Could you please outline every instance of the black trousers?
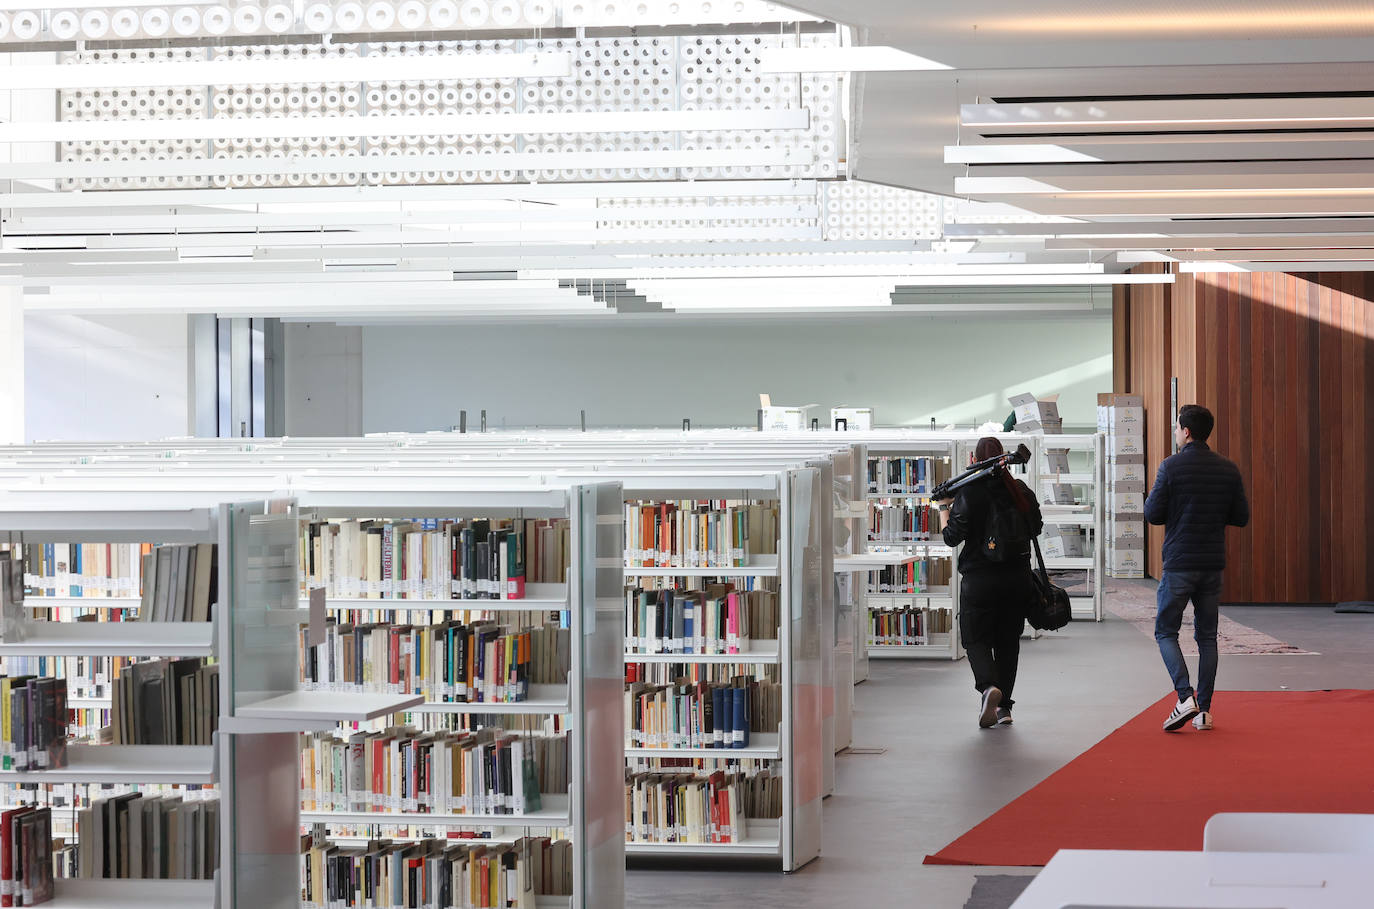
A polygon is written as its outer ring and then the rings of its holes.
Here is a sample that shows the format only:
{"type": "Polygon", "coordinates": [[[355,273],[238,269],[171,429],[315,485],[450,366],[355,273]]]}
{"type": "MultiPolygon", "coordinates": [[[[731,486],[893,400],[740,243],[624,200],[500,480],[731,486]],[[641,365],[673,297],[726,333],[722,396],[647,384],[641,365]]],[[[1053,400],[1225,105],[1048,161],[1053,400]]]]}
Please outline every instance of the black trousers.
{"type": "Polygon", "coordinates": [[[1006,569],[999,568],[969,572],[961,577],[959,623],[962,640],[978,693],[994,685],[1002,692],[1001,705],[1009,710],[1014,704],[1012,696],[1017,676],[1020,640],[1024,625],[1025,606],[1032,592],[1029,568],[1006,569]]]}

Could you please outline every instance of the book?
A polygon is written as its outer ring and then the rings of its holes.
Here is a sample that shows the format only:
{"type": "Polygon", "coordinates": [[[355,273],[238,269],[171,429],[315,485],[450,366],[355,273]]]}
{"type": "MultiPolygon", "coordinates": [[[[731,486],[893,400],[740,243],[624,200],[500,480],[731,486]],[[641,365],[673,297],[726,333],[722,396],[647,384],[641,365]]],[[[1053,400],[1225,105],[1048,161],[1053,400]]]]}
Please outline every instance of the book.
{"type": "Polygon", "coordinates": [[[421,731],[412,727],[393,727],[378,733],[317,733],[301,735],[299,776],[302,781],[303,811],[402,812],[417,814],[513,815],[541,809],[542,793],[567,791],[569,770],[567,735],[521,735],[490,727],[472,731],[421,731]]]}
{"type": "Polygon", "coordinates": [[[202,658],[164,659],[135,662],[126,666],[114,680],[108,737],[112,744],[169,745],[210,745],[218,726],[218,692],[219,664],[206,664],[202,658]]]}

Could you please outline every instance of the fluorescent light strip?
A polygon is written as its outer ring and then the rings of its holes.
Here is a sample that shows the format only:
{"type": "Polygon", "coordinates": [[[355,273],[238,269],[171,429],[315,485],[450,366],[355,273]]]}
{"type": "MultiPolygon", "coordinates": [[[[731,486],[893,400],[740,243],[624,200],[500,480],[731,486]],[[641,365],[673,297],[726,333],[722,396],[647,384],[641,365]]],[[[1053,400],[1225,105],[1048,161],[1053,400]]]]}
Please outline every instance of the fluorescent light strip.
{"type": "Polygon", "coordinates": [[[76,120],[0,124],[0,142],[158,141],[196,138],[229,140],[399,136],[507,135],[740,130],[793,130],[809,128],[809,109],[771,109],[485,114],[293,117],[236,117],[172,119],[76,120]]]}
{"type": "Polygon", "coordinates": [[[1239,248],[1222,250],[1211,249],[1191,250],[1178,249],[1167,251],[1129,250],[1118,252],[1116,256],[1117,261],[1124,264],[1135,264],[1145,262],[1221,261],[1236,262],[1292,262],[1361,261],[1374,260],[1374,248],[1356,249],[1294,249],[1290,248],[1274,249],[1239,248]]]}
{"type": "Polygon", "coordinates": [[[948,65],[889,46],[863,46],[833,47],[766,47],[759,50],[760,72],[769,73],[885,72],[943,71],[953,69],[948,65]]]}
{"type": "Polygon", "coordinates": [[[1104,160],[1060,145],[1025,144],[1021,145],[960,145],[944,147],[944,159],[946,164],[1005,164],[1028,163],[1090,163],[1104,160]]]}
{"type": "Polygon", "coordinates": [[[81,234],[117,231],[178,231],[233,228],[259,230],[277,230],[285,228],[387,226],[430,224],[448,228],[479,224],[637,222],[668,224],[693,221],[815,220],[820,214],[818,205],[803,202],[769,205],[700,205],[637,207],[582,207],[542,205],[508,209],[427,211],[410,209],[368,212],[305,212],[298,214],[217,211],[212,209],[169,212],[163,209],[104,215],[27,215],[8,219],[4,233],[9,238],[26,234],[61,233],[81,234]]]}
{"type": "MultiPolygon", "coordinates": [[[[1036,275],[1094,277],[1111,278],[1116,276],[1103,274],[1102,263],[1058,264],[1018,263],[961,265],[954,256],[933,264],[891,267],[859,265],[787,266],[664,267],[654,268],[627,263],[626,269],[633,277],[626,280],[667,279],[700,280],[711,286],[731,286],[738,282],[791,281],[802,291],[829,277],[838,281],[861,280],[905,281],[933,277],[1019,278],[1036,275]]],[[[578,266],[548,270],[522,269],[519,275],[535,277],[592,278],[604,275],[605,269],[584,269],[578,266]]]]}
{"type": "Polygon", "coordinates": [[[1221,237],[1203,235],[1162,237],[1157,239],[1123,236],[1114,236],[1086,239],[1050,239],[1043,242],[1047,250],[1197,250],[1216,251],[1234,249],[1297,250],[1293,255],[1305,254],[1303,250],[1325,250],[1337,252],[1343,249],[1374,249],[1374,233],[1362,234],[1323,234],[1280,236],[1255,234],[1221,237]]]}
{"type": "Polygon", "coordinates": [[[733,180],[472,184],[467,185],[302,187],[169,190],[146,189],[91,192],[59,192],[35,189],[31,191],[0,193],[0,208],[16,211],[47,209],[71,209],[78,212],[93,207],[209,205],[252,205],[282,203],[349,205],[401,202],[440,204],[450,201],[642,198],[658,199],[669,198],[797,197],[816,200],[819,185],[815,179],[733,180]]]}
{"type": "Polygon", "coordinates": [[[1154,130],[1164,127],[1194,129],[1205,126],[1221,129],[1240,129],[1266,125],[1317,124],[1324,126],[1362,126],[1374,121],[1374,114],[1365,98],[1310,97],[1304,98],[1231,98],[1217,99],[1126,100],[1108,99],[1074,102],[963,104],[960,109],[962,125],[967,128],[1038,132],[1049,129],[1078,128],[1103,131],[1154,130]]]}
{"type": "Polygon", "coordinates": [[[0,90],[162,87],[225,85],[349,84],[402,81],[448,81],[479,78],[563,78],[573,76],[573,55],[568,52],[543,51],[506,54],[452,54],[417,56],[380,56],[259,59],[81,64],[37,64],[0,67],[0,90]]]}
{"type": "Polygon", "coordinates": [[[224,176],[301,176],[356,173],[497,171],[596,170],[810,165],[815,159],[791,148],[628,151],[534,152],[415,155],[360,155],[233,158],[157,159],[142,161],[97,161],[0,163],[0,179],[14,180],[224,176]]]}
{"type": "Polygon", "coordinates": [[[1127,237],[1166,238],[1176,235],[1191,237],[1228,236],[1239,234],[1263,235],[1267,234],[1292,235],[1297,233],[1326,234],[1361,234],[1374,232],[1374,218],[1309,218],[1257,219],[1213,219],[1141,221],[1137,220],[1117,220],[1082,222],[1042,222],[975,224],[945,224],[942,231],[946,237],[991,238],[1127,237]]]}
{"type": "Polygon", "coordinates": [[[1182,262],[1177,264],[1177,270],[1182,273],[1245,272],[1267,273],[1274,272],[1293,273],[1316,272],[1355,272],[1374,271],[1374,261],[1364,260],[1347,260],[1322,262],[1306,261],[1272,262],[1243,264],[1221,261],[1182,262]]]}

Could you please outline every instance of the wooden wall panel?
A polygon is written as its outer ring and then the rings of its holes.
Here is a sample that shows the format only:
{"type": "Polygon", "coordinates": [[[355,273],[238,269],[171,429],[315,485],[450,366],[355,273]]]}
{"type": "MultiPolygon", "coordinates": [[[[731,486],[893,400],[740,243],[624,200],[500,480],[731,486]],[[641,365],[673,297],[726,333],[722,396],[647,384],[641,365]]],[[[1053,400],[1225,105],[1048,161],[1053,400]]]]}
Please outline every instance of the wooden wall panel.
{"type": "MultiPolygon", "coordinates": [[[[1249,529],[1228,532],[1228,574],[1224,598],[1230,602],[1325,602],[1374,596],[1374,489],[1363,463],[1374,448],[1374,273],[1310,274],[1224,273],[1176,276],[1177,284],[1126,286],[1114,301],[1114,348],[1125,351],[1124,361],[1114,372],[1115,390],[1143,395],[1147,410],[1147,455],[1149,476],[1171,449],[1170,377],[1178,377],[1180,403],[1201,403],[1218,417],[1212,447],[1236,462],[1245,478],[1253,512],[1249,529]]],[[[1151,532],[1148,564],[1151,575],[1160,574],[1162,533],[1151,532]]]]}

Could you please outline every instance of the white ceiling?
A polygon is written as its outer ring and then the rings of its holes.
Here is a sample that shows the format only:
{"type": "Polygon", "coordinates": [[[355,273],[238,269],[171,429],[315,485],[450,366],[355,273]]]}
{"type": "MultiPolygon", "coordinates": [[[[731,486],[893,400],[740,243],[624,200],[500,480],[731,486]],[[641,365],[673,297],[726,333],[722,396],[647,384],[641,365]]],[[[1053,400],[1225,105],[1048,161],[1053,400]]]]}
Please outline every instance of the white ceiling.
{"type": "MultiPolygon", "coordinates": [[[[1222,110],[1239,106],[1244,96],[1261,96],[1252,106],[1299,113],[1329,104],[1305,97],[1374,91],[1374,67],[1369,50],[1374,31],[1374,7],[1366,3],[1194,2],[1093,3],[1068,0],[1030,4],[1015,0],[899,2],[892,0],[796,0],[799,8],[853,26],[859,43],[891,46],[953,66],[953,70],[858,75],[849,173],[855,178],[987,201],[1006,202],[1046,215],[1127,221],[1230,217],[1374,216],[1374,196],[1366,184],[1374,163],[1374,132],[1269,132],[1292,124],[1225,125],[1228,135],[1118,136],[1063,135],[1050,139],[961,125],[960,105],[1000,103],[1010,112],[1030,102],[1049,109],[1114,98],[1157,98],[1165,111],[1200,102],[1222,110]],[[1006,165],[947,163],[946,146],[1055,143],[1084,162],[1033,166],[1034,153],[1011,154],[1006,165]],[[1028,177],[1041,183],[1025,193],[981,178],[1028,177]],[[1215,100],[1192,103],[1175,96],[1201,96],[1215,100]]],[[[1362,114],[1374,112],[1374,99],[1359,97],[1334,102],[1362,114]]],[[[1282,231],[1291,235],[1317,232],[1297,220],[1282,231]]],[[[1360,128],[1360,123],[1330,121],[1317,127],[1360,128]]],[[[1130,247],[1119,239],[1099,249],[1130,247]]],[[[1118,125],[1118,132],[1150,128],[1118,125]]]]}

